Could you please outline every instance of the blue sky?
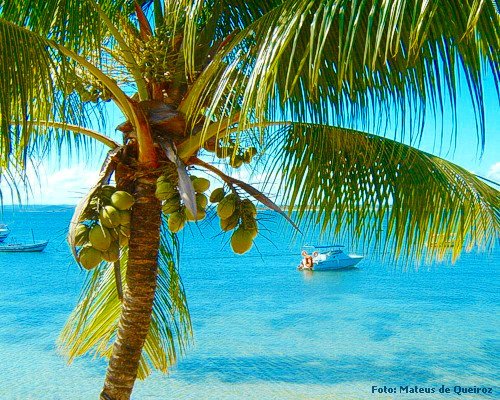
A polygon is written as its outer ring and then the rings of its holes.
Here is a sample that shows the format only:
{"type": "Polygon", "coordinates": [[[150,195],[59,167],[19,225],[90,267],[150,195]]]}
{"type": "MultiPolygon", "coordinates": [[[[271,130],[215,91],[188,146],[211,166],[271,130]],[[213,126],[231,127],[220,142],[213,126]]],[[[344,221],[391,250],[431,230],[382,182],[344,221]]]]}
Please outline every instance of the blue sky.
{"type": "MultiPolygon", "coordinates": [[[[457,144],[455,148],[445,145],[440,152],[439,143],[435,139],[441,130],[441,121],[436,122],[429,112],[426,120],[426,124],[420,148],[449,160],[481,176],[500,182],[500,107],[492,77],[488,76],[485,81],[485,93],[486,143],[484,152],[481,156],[476,131],[476,124],[473,108],[467,90],[463,88],[458,98],[457,137],[457,144]]],[[[43,162],[37,169],[39,180],[33,170],[29,171],[32,185],[32,193],[24,197],[23,204],[76,204],[97,179],[99,168],[104,158],[106,149],[98,145],[78,160],[70,162],[66,156],[54,157],[43,162]]],[[[113,128],[124,120],[118,110],[113,107],[109,111],[108,135],[116,135],[113,128]]],[[[451,112],[447,109],[443,119],[444,142],[448,143],[452,131],[451,112]]],[[[4,196],[4,204],[11,204],[12,200],[8,191],[3,183],[2,188],[4,196]]],[[[245,169],[239,169],[236,175],[241,179],[248,178],[249,171],[245,169]]],[[[252,182],[258,181],[258,174],[252,178],[252,182]]],[[[13,204],[18,204],[16,199],[13,204]]]]}

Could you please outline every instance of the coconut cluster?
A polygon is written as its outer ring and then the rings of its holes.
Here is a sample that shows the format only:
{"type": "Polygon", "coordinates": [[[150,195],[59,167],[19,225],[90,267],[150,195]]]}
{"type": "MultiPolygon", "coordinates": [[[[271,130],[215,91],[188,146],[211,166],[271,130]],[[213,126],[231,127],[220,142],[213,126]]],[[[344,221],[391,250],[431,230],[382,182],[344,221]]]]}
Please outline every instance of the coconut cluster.
{"type": "Polygon", "coordinates": [[[130,234],[130,219],[131,221],[130,209],[134,203],[134,197],[129,193],[124,191],[118,190],[114,187],[109,185],[105,185],[99,189],[90,202],[93,211],[90,218],[76,226],[75,237],[75,245],[79,247],[78,254],[78,261],[85,268],[89,270],[94,268],[103,261],[114,262],[118,260],[120,256],[120,248],[128,245],[130,234]]]}
{"type": "Polygon", "coordinates": [[[204,146],[205,150],[210,152],[214,152],[218,158],[230,158],[229,163],[233,168],[237,168],[241,167],[244,163],[248,164],[252,162],[253,157],[257,154],[257,149],[252,146],[244,148],[240,146],[236,147],[236,143],[231,139],[227,140],[218,140],[220,141],[213,140],[207,141],[204,146]]]}
{"type": "Polygon", "coordinates": [[[210,183],[207,179],[191,175],[190,178],[196,194],[197,215],[195,217],[188,208],[183,203],[180,196],[177,184],[172,182],[167,176],[163,175],[157,180],[156,197],[162,201],[162,210],[164,214],[168,216],[168,227],[171,232],[176,233],[183,229],[187,221],[199,221],[204,219],[206,215],[206,208],[208,204],[208,198],[204,193],[209,189],[210,183]]]}
{"type": "Polygon", "coordinates": [[[233,231],[231,238],[231,246],[234,252],[238,254],[242,254],[250,250],[253,244],[253,239],[258,235],[258,227],[256,219],[257,214],[257,210],[254,204],[248,199],[242,199],[235,193],[230,193],[226,195],[223,188],[217,188],[211,193],[210,200],[213,203],[218,203],[217,208],[217,213],[220,219],[220,226],[223,231],[233,231]]]}

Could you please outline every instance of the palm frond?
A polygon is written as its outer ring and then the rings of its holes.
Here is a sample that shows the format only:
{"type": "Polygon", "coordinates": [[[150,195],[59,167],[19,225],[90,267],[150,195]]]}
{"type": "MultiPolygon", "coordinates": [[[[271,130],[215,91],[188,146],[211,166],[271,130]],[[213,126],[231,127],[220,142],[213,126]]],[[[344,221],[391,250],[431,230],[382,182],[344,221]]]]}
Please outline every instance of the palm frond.
{"type": "Polygon", "coordinates": [[[243,2],[230,0],[222,1],[200,1],[190,2],[185,6],[187,9],[185,17],[183,50],[186,63],[186,73],[192,79],[197,76],[207,63],[207,56],[213,56],[217,48],[234,33],[247,27],[256,20],[283,2],[281,0],[277,1],[273,0],[265,1],[251,0],[243,2]]]}
{"type": "MultiPolygon", "coordinates": [[[[171,236],[164,224],[158,262],[157,288],[153,305],[152,320],[141,358],[138,376],[142,380],[154,369],[164,372],[177,361],[178,355],[183,353],[192,335],[191,322],[183,285],[177,270],[179,245],[175,236],[171,236]]],[[[59,349],[71,362],[74,358],[87,354],[94,354],[95,356],[109,358],[111,354],[112,344],[115,338],[121,310],[121,305],[116,288],[113,264],[103,263],[90,273],[84,286],[80,302],[70,316],[62,332],[58,343],[59,349]]],[[[122,286],[126,287],[127,252],[125,248],[120,261],[121,265],[122,286]]]]}
{"type": "Polygon", "coordinates": [[[80,133],[96,124],[91,121],[98,121],[99,128],[104,128],[102,103],[87,102],[75,89],[76,85],[80,85],[83,91],[85,82],[79,74],[74,62],[65,57],[46,40],[31,32],[10,22],[0,18],[0,72],[3,83],[0,87],[0,129],[2,133],[0,140],[0,163],[5,169],[14,159],[21,167],[32,155],[45,156],[54,144],[58,147],[64,142],[70,145],[88,144],[83,137],[70,132],[77,127],[81,127],[80,133]],[[63,124],[74,125],[73,129],[65,129],[63,124]]]}
{"type": "MultiPolygon", "coordinates": [[[[17,25],[24,27],[43,38],[49,39],[79,54],[83,54],[87,57],[93,57],[92,62],[99,64],[99,50],[108,35],[107,25],[101,19],[102,14],[96,9],[94,0],[47,0],[42,2],[35,0],[0,0],[0,17],[17,25]]],[[[99,2],[99,6],[105,13],[113,24],[118,24],[120,16],[130,14],[133,10],[133,2],[126,0],[105,0],[99,2]]]]}
{"type": "Polygon", "coordinates": [[[299,124],[293,123],[272,134],[275,153],[270,165],[266,167],[270,177],[281,176],[279,193],[290,212],[296,211],[294,218],[305,221],[306,225],[320,225],[324,233],[330,235],[350,234],[352,238],[368,244],[373,241],[395,256],[407,259],[414,257],[442,258],[451,250],[454,261],[464,248],[468,250],[475,246],[482,249],[493,247],[500,234],[500,192],[485,183],[469,172],[451,162],[389,139],[353,130],[310,124],[299,124]]]}
{"type": "Polygon", "coordinates": [[[221,118],[237,103],[241,108],[242,126],[255,121],[275,120],[286,114],[295,120],[367,129],[381,125],[381,132],[388,123],[386,111],[393,109],[402,132],[401,140],[409,131],[411,144],[418,142],[427,107],[442,113],[448,102],[455,115],[460,76],[465,76],[469,93],[474,105],[479,133],[479,143],[484,147],[484,112],[482,80],[485,69],[491,70],[498,91],[500,80],[500,18],[490,1],[465,1],[458,4],[454,1],[429,2],[425,1],[361,1],[335,0],[323,1],[285,0],[247,26],[217,54],[192,87],[185,102],[185,111],[193,121],[202,107],[208,107],[209,112],[221,118]]]}

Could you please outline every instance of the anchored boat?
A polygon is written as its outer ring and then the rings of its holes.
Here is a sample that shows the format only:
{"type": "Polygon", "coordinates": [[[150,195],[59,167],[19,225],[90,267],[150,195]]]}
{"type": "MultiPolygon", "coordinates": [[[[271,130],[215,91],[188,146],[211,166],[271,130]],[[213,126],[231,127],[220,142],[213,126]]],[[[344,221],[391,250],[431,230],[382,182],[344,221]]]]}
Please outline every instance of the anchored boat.
{"type": "Polygon", "coordinates": [[[341,249],[346,246],[340,245],[331,245],[327,246],[304,246],[304,250],[302,252],[303,259],[298,269],[311,269],[316,271],[329,270],[335,270],[345,268],[354,267],[365,257],[357,254],[347,254],[341,249]],[[308,254],[307,250],[311,251],[311,254],[308,254]],[[312,266],[308,268],[309,264],[312,266]]]}
{"type": "Polygon", "coordinates": [[[48,241],[41,241],[29,244],[25,244],[13,243],[0,245],[0,252],[40,252],[44,250],[48,243],[48,241]]]}
{"type": "Polygon", "coordinates": [[[0,224],[0,243],[4,241],[6,239],[10,232],[6,224],[0,224]]]}

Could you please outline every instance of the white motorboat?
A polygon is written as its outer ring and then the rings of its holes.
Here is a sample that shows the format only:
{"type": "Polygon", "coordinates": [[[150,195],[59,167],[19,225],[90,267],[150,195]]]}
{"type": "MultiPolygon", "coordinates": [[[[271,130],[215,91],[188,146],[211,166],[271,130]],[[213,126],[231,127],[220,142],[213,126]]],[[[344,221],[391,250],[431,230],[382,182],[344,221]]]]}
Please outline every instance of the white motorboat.
{"type": "Polygon", "coordinates": [[[346,246],[340,245],[332,245],[328,246],[304,246],[304,250],[302,252],[303,260],[298,269],[311,269],[317,271],[330,270],[334,270],[353,267],[359,263],[365,256],[354,254],[347,254],[341,249],[346,246]],[[312,268],[305,268],[306,264],[306,256],[312,257],[312,268]],[[307,250],[311,250],[311,254],[307,254],[307,250]]]}
{"type": "Polygon", "coordinates": [[[0,243],[4,241],[6,239],[10,232],[6,224],[0,224],[0,243]]]}
{"type": "Polygon", "coordinates": [[[0,245],[0,252],[40,252],[44,250],[48,243],[48,241],[40,241],[35,243],[27,244],[22,244],[16,243],[6,244],[0,245]]]}

